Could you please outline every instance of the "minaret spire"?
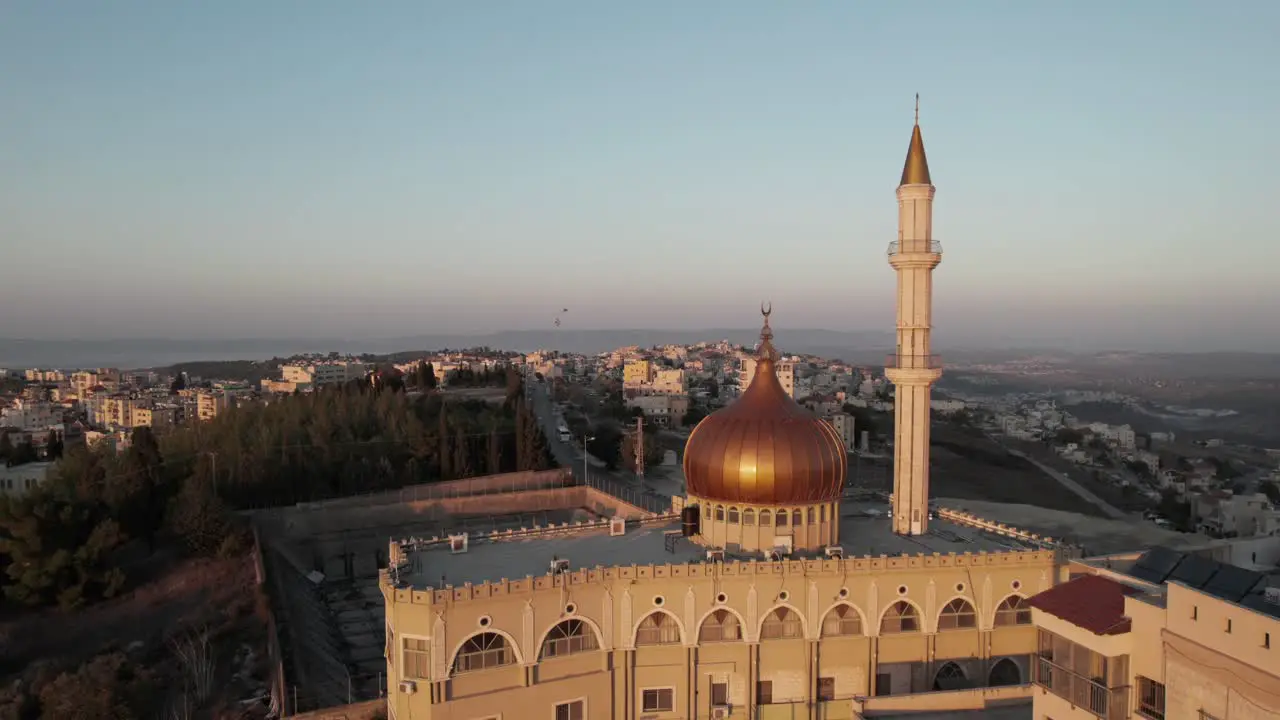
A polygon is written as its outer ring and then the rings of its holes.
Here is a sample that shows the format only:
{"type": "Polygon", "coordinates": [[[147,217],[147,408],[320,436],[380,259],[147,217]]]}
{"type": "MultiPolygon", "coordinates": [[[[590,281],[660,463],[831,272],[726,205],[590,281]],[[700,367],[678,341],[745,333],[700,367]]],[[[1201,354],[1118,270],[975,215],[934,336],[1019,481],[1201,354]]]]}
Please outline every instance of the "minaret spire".
{"type": "Polygon", "coordinates": [[[916,121],[900,185],[897,190],[899,213],[898,240],[889,244],[888,259],[897,274],[897,350],[886,365],[886,378],[895,385],[894,483],[892,528],[899,534],[919,535],[928,532],[930,415],[931,387],[942,375],[940,360],[931,353],[932,270],[941,262],[941,246],[932,236],[932,211],[935,189],[931,182],[918,120],[918,99],[917,95],[916,121]]]}
{"type": "Polygon", "coordinates": [[[919,96],[917,92],[915,107],[915,122],[910,143],[901,178],[900,185],[931,185],[930,175],[922,135],[919,124],[919,96]]]}

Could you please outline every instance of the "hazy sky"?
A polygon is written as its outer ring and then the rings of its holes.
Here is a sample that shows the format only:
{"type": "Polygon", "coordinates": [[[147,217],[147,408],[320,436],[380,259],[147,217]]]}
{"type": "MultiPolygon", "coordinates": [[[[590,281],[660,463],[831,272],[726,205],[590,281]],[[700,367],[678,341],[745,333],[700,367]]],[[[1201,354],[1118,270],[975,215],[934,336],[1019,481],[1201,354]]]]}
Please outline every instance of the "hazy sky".
{"type": "Polygon", "coordinates": [[[896,232],[895,189],[910,134],[914,92],[922,95],[921,121],[937,193],[935,228],[946,254],[935,275],[935,321],[942,337],[1020,342],[1059,338],[1114,346],[1280,350],[1280,223],[1277,219],[1280,3],[1183,0],[892,2],[735,0],[386,2],[258,0],[81,2],[5,2],[0,26],[0,337],[358,337],[550,327],[561,307],[572,327],[744,327],[758,325],[757,303],[769,296],[778,326],[891,330],[894,275],[883,254],[896,232]]]}

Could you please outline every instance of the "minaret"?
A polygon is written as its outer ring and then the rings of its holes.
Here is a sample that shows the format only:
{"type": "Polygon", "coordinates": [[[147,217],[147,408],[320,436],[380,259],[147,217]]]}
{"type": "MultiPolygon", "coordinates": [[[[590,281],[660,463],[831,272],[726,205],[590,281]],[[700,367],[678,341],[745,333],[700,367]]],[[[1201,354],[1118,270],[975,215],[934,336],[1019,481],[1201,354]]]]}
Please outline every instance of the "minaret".
{"type": "Polygon", "coordinates": [[[932,354],[930,339],[931,323],[932,271],[941,262],[941,247],[932,235],[932,209],[935,189],[932,185],[919,123],[919,95],[916,99],[916,119],[897,195],[899,207],[898,240],[889,244],[888,262],[897,272],[897,350],[887,363],[886,378],[895,385],[895,404],[893,530],[898,534],[917,535],[926,533],[928,525],[931,387],[942,375],[940,360],[932,354]]]}

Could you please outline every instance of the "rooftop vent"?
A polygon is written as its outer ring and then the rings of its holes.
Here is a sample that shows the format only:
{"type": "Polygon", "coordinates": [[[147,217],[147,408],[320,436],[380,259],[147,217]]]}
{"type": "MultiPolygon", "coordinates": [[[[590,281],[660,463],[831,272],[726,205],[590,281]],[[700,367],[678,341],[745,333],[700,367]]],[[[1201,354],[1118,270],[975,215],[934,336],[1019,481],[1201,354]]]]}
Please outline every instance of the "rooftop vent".
{"type": "Polygon", "coordinates": [[[550,574],[555,575],[563,574],[569,572],[570,564],[568,559],[553,558],[550,564],[550,574]]]}
{"type": "Polygon", "coordinates": [[[725,551],[718,549],[713,550],[707,550],[706,557],[708,562],[717,563],[725,563],[725,551]]]}
{"type": "Polygon", "coordinates": [[[622,517],[614,517],[610,519],[609,530],[610,536],[620,536],[625,534],[626,530],[626,519],[622,517]]]}
{"type": "Polygon", "coordinates": [[[825,547],[825,556],[832,559],[842,559],[844,556],[844,550],[842,546],[834,545],[825,547]]]}
{"type": "Polygon", "coordinates": [[[451,553],[458,554],[467,552],[469,545],[469,536],[465,533],[447,536],[451,553]]]}

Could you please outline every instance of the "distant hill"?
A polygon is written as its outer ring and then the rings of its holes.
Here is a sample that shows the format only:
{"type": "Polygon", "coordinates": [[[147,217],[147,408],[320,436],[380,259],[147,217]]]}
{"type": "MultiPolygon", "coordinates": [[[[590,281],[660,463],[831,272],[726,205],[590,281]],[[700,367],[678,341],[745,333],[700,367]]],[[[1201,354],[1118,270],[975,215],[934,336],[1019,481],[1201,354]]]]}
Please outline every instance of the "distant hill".
{"type": "MultiPolygon", "coordinates": [[[[742,329],[672,330],[650,329],[614,330],[541,330],[507,331],[481,335],[445,334],[359,340],[332,338],[231,339],[227,340],[131,339],[109,340],[33,340],[0,338],[0,368],[162,367],[200,361],[259,360],[305,353],[332,352],[385,354],[408,351],[424,351],[482,346],[524,352],[545,348],[584,353],[597,353],[628,345],[646,346],[723,340],[752,346],[758,339],[758,328],[742,329]]],[[[847,332],[817,329],[778,329],[775,342],[783,352],[806,353],[859,362],[881,362],[894,343],[893,333],[880,331],[847,332]]]]}

